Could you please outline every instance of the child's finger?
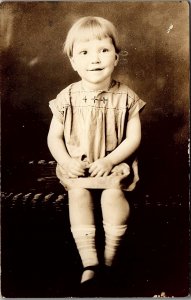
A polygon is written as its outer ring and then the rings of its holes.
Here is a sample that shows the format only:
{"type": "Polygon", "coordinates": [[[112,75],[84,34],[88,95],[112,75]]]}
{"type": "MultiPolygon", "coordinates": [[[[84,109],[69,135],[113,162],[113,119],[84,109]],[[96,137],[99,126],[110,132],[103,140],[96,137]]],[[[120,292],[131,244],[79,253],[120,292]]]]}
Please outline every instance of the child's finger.
{"type": "Polygon", "coordinates": [[[79,177],[71,173],[68,173],[69,178],[76,178],[79,177]]]}
{"type": "Polygon", "coordinates": [[[83,169],[88,169],[89,167],[89,163],[87,162],[82,162],[82,165],[83,169]]]}
{"type": "Polygon", "coordinates": [[[89,169],[90,173],[94,171],[95,170],[100,170],[101,168],[99,164],[96,163],[98,162],[94,162],[94,164],[93,162],[89,169]]]}
{"type": "Polygon", "coordinates": [[[107,171],[101,176],[105,177],[109,175],[109,172],[107,171]]]}
{"type": "Polygon", "coordinates": [[[85,168],[87,169],[88,168],[89,170],[90,165],[87,161],[85,164],[85,168]]]}
{"type": "Polygon", "coordinates": [[[96,176],[99,171],[97,168],[92,171],[90,176],[92,177],[96,176]]]}
{"type": "Polygon", "coordinates": [[[89,171],[89,173],[91,173],[95,170],[96,166],[94,164],[90,164],[89,171]]]}
{"type": "Polygon", "coordinates": [[[82,161],[78,160],[77,162],[76,160],[76,165],[75,165],[78,169],[82,170],[86,170],[85,169],[89,168],[89,163],[87,162],[82,161]]]}
{"type": "Polygon", "coordinates": [[[81,166],[81,164],[77,162],[77,163],[72,166],[71,167],[70,171],[73,170],[71,171],[84,172],[84,168],[82,164],[81,166]]]}
{"type": "Polygon", "coordinates": [[[96,177],[102,177],[103,175],[103,171],[99,171],[95,176],[96,177]]]}

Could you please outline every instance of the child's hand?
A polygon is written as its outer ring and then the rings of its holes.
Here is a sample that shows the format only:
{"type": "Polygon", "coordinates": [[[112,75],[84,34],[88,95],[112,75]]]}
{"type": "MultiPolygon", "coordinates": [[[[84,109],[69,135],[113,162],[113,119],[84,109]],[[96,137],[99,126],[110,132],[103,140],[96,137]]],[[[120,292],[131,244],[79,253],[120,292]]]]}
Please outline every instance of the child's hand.
{"type": "Polygon", "coordinates": [[[90,164],[89,172],[91,177],[99,177],[104,176],[102,177],[108,176],[111,171],[113,167],[113,165],[109,159],[105,157],[106,158],[99,159],[94,162],[90,164]]]}
{"type": "Polygon", "coordinates": [[[85,170],[88,166],[87,162],[84,162],[78,159],[72,158],[71,158],[65,162],[62,166],[64,169],[65,173],[67,173],[68,177],[72,178],[76,178],[82,176],[84,176],[85,172],[85,170]]]}

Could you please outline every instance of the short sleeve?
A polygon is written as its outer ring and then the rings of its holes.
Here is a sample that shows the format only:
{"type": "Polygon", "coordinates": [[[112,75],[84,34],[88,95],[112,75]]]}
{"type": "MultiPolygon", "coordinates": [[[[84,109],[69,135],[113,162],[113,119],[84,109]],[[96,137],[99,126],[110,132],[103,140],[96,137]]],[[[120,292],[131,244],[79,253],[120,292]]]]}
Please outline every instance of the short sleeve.
{"type": "Polygon", "coordinates": [[[53,116],[57,118],[57,120],[63,124],[64,120],[65,113],[67,109],[70,105],[69,100],[67,99],[65,91],[63,91],[54,99],[50,101],[49,102],[49,106],[52,112],[53,116]]]}
{"type": "Polygon", "coordinates": [[[137,94],[132,91],[129,93],[128,94],[128,103],[129,115],[129,119],[131,119],[133,117],[139,112],[143,109],[146,104],[147,103],[143,101],[143,100],[139,98],[137,94]]]}

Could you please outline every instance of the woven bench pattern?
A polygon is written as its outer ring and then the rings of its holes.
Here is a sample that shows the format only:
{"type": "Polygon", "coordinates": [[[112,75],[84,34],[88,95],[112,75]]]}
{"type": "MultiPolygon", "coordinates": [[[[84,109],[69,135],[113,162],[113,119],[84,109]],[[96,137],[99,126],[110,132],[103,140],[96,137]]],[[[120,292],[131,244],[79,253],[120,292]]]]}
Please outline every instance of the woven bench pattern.
{"type": "MultiPolygon", "coordinates": [[[[2,201],[7,207],[14,208],[23,206],[32,208],[44,206],[54,207],[58,210],[62,208],[65,202],[67,203],[67,193],[64,188],[60,183],[55,173],[56,162],[52,160],[51,161],[41,160],[36,161],[31,161],[27,162],[24,166],[20,167],[16,170],[17,175],[16,178],[13,176],[12,180],[2,189],[2,201]]],[[[133,198],[132,202],[134,207],[179,207],[183,206],[181,195],[165,195],[165,197],[158,197],[156,192],[154,196],[143,191],[140,192],[139,185],[135,192],[128,194],[129,199],[133,198]]]]}

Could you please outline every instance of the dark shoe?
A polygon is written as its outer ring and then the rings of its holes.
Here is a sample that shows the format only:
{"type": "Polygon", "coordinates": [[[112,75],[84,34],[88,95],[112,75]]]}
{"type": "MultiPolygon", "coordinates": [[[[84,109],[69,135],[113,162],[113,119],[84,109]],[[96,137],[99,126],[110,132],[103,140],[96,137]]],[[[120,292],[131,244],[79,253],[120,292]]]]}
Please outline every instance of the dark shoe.
{"type": "Polygon", "coordinates": [[[95,272],[94,277],[85,281],[80,284],[80,290],[79,288],[80,293],[79,297],[94,297],[98,296],[97,294],[98,280],[99,266],[97,265],[93,266],[84,267],[83,272],[87,270],[91,270],[95,272]]]}
{"type": "Polygon", "coordinates": [[[99,280],[100,296],[105,297],[113,297],[115,293],[116,287],[116,280],[117,274],[115,268],[107,266],[103,266],[100,273],[99,280]]]}

